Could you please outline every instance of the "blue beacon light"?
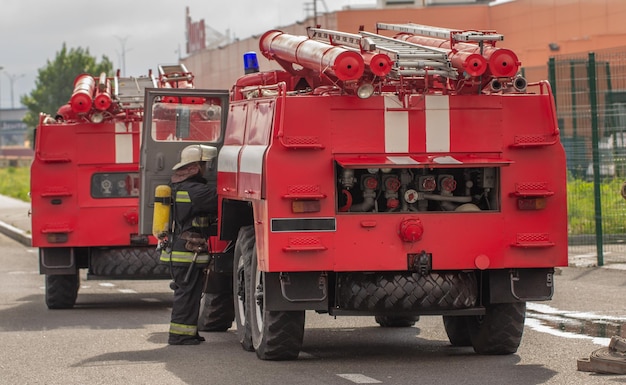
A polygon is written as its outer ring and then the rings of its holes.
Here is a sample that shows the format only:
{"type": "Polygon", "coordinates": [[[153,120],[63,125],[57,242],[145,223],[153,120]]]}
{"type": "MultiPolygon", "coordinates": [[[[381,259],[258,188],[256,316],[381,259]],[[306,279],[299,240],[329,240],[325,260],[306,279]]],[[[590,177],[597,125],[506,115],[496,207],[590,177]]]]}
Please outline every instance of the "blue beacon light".
{"type": "Polygon", "coordinates": [[[243,57],[244,61],[244,68],[245,74],[247,74],[259,72],[259,66],[256,53],[251,51],[252,52],[246,52],[243,57]]]}

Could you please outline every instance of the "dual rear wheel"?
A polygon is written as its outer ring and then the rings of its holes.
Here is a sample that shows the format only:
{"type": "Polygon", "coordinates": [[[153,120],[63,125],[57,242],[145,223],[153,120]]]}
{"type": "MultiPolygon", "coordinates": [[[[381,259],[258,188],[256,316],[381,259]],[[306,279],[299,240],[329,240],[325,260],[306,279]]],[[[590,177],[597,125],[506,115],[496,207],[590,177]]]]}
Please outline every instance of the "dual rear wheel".
{"type": "Polygon", "coordinates": [[[236,271],[233,275],[235,295],[235,313],[239,340],[244,350],[250,351],[254,350],[259,358],[263,360],[292,360],[297,358],[301,349],[304,335],[305,311],[270,311],[265,309],[264,303],[265,281],[265,273],[258,269],[253,226],[247,226],[240,230],[235,248],[234,264],[236,271]]]}
{"type": "Polygon", "coordinates": [[[524,327],[526,306],[525,302],[493,304],[486,306],[486,314],[479,316],[443,316],[444,327],[450,342],[454,346],[472,346],[476,353],[487,355],[503,355],[515,353],[520,345],[524,327]]]}

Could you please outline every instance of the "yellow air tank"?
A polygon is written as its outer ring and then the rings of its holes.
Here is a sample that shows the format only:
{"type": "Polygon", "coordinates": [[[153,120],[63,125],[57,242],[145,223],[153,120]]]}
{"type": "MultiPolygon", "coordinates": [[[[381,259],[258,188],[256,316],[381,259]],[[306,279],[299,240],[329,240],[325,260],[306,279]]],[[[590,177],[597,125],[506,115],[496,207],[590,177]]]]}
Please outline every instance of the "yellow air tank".
{"type": "Polygon", "coordinates": [[[171,188],[167,185],[158,185],[155,189],[155,196],[153,217],[152,234],[159,239],[163,238],[169,230],[170,221],[171,199],[171,188]]]}

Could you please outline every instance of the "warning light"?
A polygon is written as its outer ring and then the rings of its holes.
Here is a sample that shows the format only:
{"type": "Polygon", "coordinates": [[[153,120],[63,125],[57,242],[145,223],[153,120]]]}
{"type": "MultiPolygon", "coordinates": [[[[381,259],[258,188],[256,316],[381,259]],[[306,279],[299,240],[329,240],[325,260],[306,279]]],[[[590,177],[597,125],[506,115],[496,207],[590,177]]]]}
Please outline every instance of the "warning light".
{"type": "Polygon", "coordinates": [[[243,57],[244,61],[244,68],[245,74],[247,74],[259,72],[259,66],[257,57],[256,53],[251,51],[252,52],[246,52],[243,57]]]}

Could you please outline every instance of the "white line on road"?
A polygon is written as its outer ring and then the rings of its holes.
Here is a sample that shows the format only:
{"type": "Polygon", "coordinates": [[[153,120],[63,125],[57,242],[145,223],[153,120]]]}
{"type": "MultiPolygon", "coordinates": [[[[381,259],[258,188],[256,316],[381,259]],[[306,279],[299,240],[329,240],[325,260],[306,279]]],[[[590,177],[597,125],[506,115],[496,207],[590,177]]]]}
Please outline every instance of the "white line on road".
{"type": "Polygon", "coordinates": [[[347,374],[338,374],[336,375],[340,377],[348,380],[354,383],[361,384],[373,384],[382,383],[381,381],[371,378],[361,374],[355,374],[349,373],[347,374]]]}
{"type": "Polygon", "coordinates": [[[135,294],[138,292],[132,289],[118,289],[118,291],[122,293],[135,294]]]}
{"type": "Polygon", "coordinates": [[[563,330],[558,330],[541,322],[550,319],[561,318],[561,322],[565,323],[574,321],[578,321],[582,322],[594,320],[602,320],[605,322],[610,322],[621,323],[626,321],[625,317],[600,315],[589,312],[577,312],[565,311],[557,309],[548,305],[529,302],[526,309],[536,312],[538,314],[527,313],[525,325],[533,330],[553,335],[558,337],[574,339],[589,339],[594,343],[602,346],[606,346],[610,343],[610,338],[597,337],[584,334],[580,334],[563,330]]]}

